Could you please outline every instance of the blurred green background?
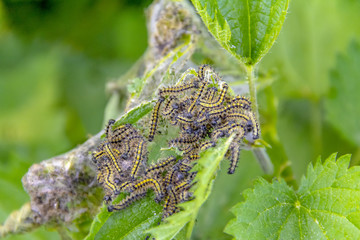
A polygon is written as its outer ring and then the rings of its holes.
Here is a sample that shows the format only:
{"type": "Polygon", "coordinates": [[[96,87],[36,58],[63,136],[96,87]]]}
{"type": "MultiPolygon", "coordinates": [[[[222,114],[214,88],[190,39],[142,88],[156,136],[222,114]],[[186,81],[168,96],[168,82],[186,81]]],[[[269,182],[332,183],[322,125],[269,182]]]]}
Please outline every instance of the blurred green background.
{"type": "MultiPolygon", "coordinates": [[[[32,164],[62,153],[71,149],[102,129],[104,110],[109,96],[105,90],[106,82],[117,79],[143,54],[147,46],[147,36],[144,10],[151,4],[150,0],[129,0],[125,1],[99,0],[58,1],[53,0],[5,0],[0,3],[0,222],[4,221],[10,212],[21,207],[29,198],[22,187],[21,178],[32,164]]],[[[279,37],[274,46],[259,65],[259,80],[265,87],[259,88],[259,104],[262,127],[271,131],[276,127],[280,143],[291,163],[295,177],[298,181],[306,170],[306,166],[320,155],[324,158],[334,152],[353,154],[353,165],[360,162],[360,75],[360,0],[293,0],[290,4],[288,15],[279,37]],[[270,107],[269,96],[275,109],[270,107]]],[[[202,209],[194,233],[194,239],[232,239],[222,232],[228,220],[232,218],[229,208],[242,199],[241,191],[251,186],[255,178],[263,173],[250,152],[243,153],[237,173],[232,176],[226,174],[227,162],[223,163],[213,193],[202,209]]],[[[7,237],[7,239],[59,239],[58,234],[41,229],[27,235],[7,237]]]]}

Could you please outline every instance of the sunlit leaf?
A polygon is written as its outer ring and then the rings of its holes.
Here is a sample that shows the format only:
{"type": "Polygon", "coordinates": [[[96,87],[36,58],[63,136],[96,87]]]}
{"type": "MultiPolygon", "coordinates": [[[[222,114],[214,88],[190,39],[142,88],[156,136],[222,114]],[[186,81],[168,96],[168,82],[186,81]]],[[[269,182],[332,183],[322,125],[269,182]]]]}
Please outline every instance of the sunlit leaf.
{"type": "Polygon", "coordinates": [[[126,123],[133,124],[140,120],[143,117],[147,114],[153,109],[153,105],[152,102],[145,102],[136,107],[132,109],[121,117],[114,125],[114,126],[118,126],[126,123]]]}
{"type": "Polygon", "coordinates": [[[254,65],[259,62],[264,55],[268,52],[276,39],[280,31],[286,16],[289,0],[235,0],[231,1],[227,0],[192,0],[193,3],[208,29],[219,43],[228,51],[247,65],[254,65]]]}
{"type": "Polygon", "coordinates": [[[116,212],[108,212],[106,206],[103,206],[93,222],[90,232],[86,239],[86,240],[95,239],[145,239],[146,235],[145,230],[157,225],[161,219],[161,213],[162,207],[153,200],[153,196],[149,196],[133,204],[129,207],[123,210],[116,212]]]}
{"type": "Polygon", "coordinates": [[[258,180],[253,190],[249,189],[244,192],[245,201],[235,206],[232,210],[236,217],[226,227],[225,232],[235,236],[236,239],[358,239],[360,235],[360,167],[353,167],[349,169],[350,155],[345,155],[336,160],[336,154],[332,154],[322,165],[319,159],[314,167],[310,164],[307,172],[307,176],[302,179],[299,190],[295,191],[282,180],[269,183],[262,179],[258,180]]]}

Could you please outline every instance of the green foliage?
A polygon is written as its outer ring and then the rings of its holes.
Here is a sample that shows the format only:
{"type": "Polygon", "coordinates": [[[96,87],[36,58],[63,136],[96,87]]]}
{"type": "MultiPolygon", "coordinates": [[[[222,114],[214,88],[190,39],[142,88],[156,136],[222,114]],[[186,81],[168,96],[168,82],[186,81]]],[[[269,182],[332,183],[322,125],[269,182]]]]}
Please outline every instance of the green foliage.
{"type": "Polygon", "coordinates": [[[229,165],[229,161],[223,161],[220,166],[220,169],[216,177],[211,194],[200,210],[198,215],[196,224],[193,231],[192,239],[213,239],[215,240],[220,239],[224,240],[227,239],[231,239],[230,235],[225,234],[223,231],[227,223],[233,218],[233,214],[229,210],[234,205],[244,199],[240,193],[244,190],[253,186],[253,179],[262,174],[262,170],[253,155],[251,151],[242,151],[238,167],[235,173],[231,175],[227,173],[229,165]]]}
{"type": "Polygon", "coordinates": [[[121,117],[114,125],[114,127],[124,124],[129,123],[129,124],[133,124],[140,120],[143,117],[149,113],[153,109],[153,105],[152,102],[145,102],[143,103],[142,103],[138,106],[132,109],[121,117]]]}
{"type": "MultiPolygon", "coordinates": [[[[118,112],[102,117],[106,99],[104,86],[107,79],[117,79],[131,64],[131,60],[137,59],[146,48],[145,22],[143,17],[144,1],[96,1],[82,0],[76,3],[51,1],[29,2],[8,1],[0,2],[0,173],[0,222],[4,220],[12,210],[19,208],[28,198],[21,185],[21,178],[33,163],[56,155],[69,150],[85,140],[88,134],[94,134],[104,127],[103,121],[120,116],[118,112]]],[[[303,0],[291,2],[285,25],[270,52],[262,59],[258,74],[259,79],[258,90],[260,118],[263,139],[272,146],[268,151],[275,168],[275,175],[265,177],[271,180],[274,176],[284,179],[288,185],[295,186],[305,171],[309,161],[319,155],[325,156],[335,151],[343,153],[358,153],[353,155],[352,164],[359,163],[359,130],[355,120],[360,119],[360,114],[356,105],[359,101],[357,97],[359,73],[358,68],[359,45],[354,43],[344,52],[350,41],[359,42],[360,30],[353,25],[359,21],[359,1],[328,0],[324,1],[303,0]],[[263,82],[267,89],[262,88],[263,82]]],[[[275,28],[259,28],[259,25],[251,28],[256,34],[249,34],[247,21],[260,13],[256,4],[249,15],[243,7],[245,1],[214,1],[192,0],[209,30],[225,49],[248,64],[257,63],[273,44],[269,33],[277,35],[283,22],[274,23],[275,28]],[[253,41],[259,29],[259,41],[253,41]]],[[[244,151],[241,155],[239,168],[234,175],[225,174],[229,163],[223,162],[210,195],[198,213],[192,239],[231,239],[230,235],[223,233],[224,226],[231,217],[229,207],[243,200],[241,190],[251,187],[253,179],[262,173],[251,153],[244,151]]],[[[241,83],[245,82],[244,72],[231,66],[238,66],[237,61],[219,53],[218,47],[209,47],[207,38],[205,43],[196,44],[196,54],[206,48],[212,54],[198,57],[196,64],[211,63],[223,76],[234,75],[241,83]],[[219,56],[225,56],[220,65],[215,58],[219,56]]],[[[127,225],[122,218],[123,211],[108,215],[103,207],[93,224],[91,236],[94,238],[122,230],[119,224],[124,224],[131,233],[128,238],[137,231],[134,226],[127,225]]],[[[58,234],[42,228],[32,233],[19,236],[12,236],[6,239],[59,239],[58,234]]],[[[271,185],[261,181],[256,185],[258,190],[276,189],[283,193],[298,195],[281,180],[271,185]]],[[[167,142],[163,136],[158,136],[149,147],[153,160],[170,151],[159,151],[160,146],[167,142]]],[[[144,76],[139,76],[129,88],[131,93],[136,94],[143,90],[144,76]]],[[[131,210],[153,203],[152,209],[157,207],[150,196],[130,206],[131,210]]],[[[183,52],[176,50],[167,56],[167,60],[176,61],[183,52]]],[[[131,77],[118,80],[117,86],[125,86],[131,77]]],[[[147,77],[151,79],[158,72],[155,66],[147,77]]],[[[187,226],[176,237],[185,239],[187,226]]],[[[281,13],[285,14],[285,1],[268,1],[277,4],[284,3],[281,13]]],[[[120,97],[112,98],[114,106],[118,106],[120,97]]],[[[242,93],[247,91],[238,85],[234,90],[242,93]]],[[[137,223],[154,226],[148,222],[140,221],[137,223]]],[[[263,3],[267,1],[248,1],[249,3],[263,3]]],[[[167,132],[168,128],[161,128],[161,132],[167,132]]],[[[153,103],[146,103],[150,109],[153,103]]]]}
{"type": "MultiPolygon", "coordinates": [[[[155,226],[161,221],[161,213],[162,207],[153,200],[153,196],[151,195],[133,204],[129,207],[119,212],[108,212],[106,204],[102,207],[99,214],[95,218],[92,224],[89,235],[85,238],[86,240],[95,239],[145,239],[146,235],[145,231],[151,227],[155,226]]],[[[122,195],[118,197],[117,201],[118,201],[125,196],[122,195]]]]}
{"type": "Polygon", "coordinates": [[[213,0],[209,1],[203,0],[191,0],[199,13],[208,29],[219,43],[223,47],[246,65],[254,65],[259,62],[264,55],[268,52],[276,39],[280,31],[286,15],[289,1],[285,0],[268,1],[264,0],[236,0],[232,1],[222,0],[213,0]]]}
{"type": "MultiPolygon", "coordinates": [[[[275,101],[278,111],[270,111],[264,114],[263,110],[268,102],[268,91],[258,90],[260,114],[262,125],[262,130],[276,131],[278,140],[283,146],[296,180],[299,181],[306,170],[308,163],[319,155],[326,156],[336,151],[340,154],[353,153],[352,164],[360,162],[358,147],[348,139],[354,138],[353,133],[346,137],[331,124],[327,117],[327,112],[324,108],[324,104],[337,90],[330,85],[332,72],[336,64],[336,59],[339,54],[346,56],[345,50],[353,39],[360,40],[360,28],[354,28],[351,22],[360,22],[360,5],[352,1],[331,0],[327,1],[317,1],[305,0],[303,1],[291,1],[285,24],[275,44],[269,53],[262,60],[259,66],[259,81],[263,76],[269,79],[269,86],[273,92],[272,97],[275,101]],[[275,117],[277,117],[276,129],[271,129],[268,123],[275,117]]],[[[262,137],[273,146],[273,142],[264,133],[262,137]]],[[[283,158],[279,156],[271,159],[277,161],[283,158]]],[[[358,77],[348,76],[353,80],[358,77]]],[[[352,115],[354,119],[360,117],[352,115]]]]}
{"type": "Polygon", "coordinates": [[[360,234],[360,167],[353,167],[348,169],[350,161],[350,155],[344,155],[336,160],[336,154],[332,154],[322,165],[319,158],[314,168],[310,163],[307,172],[307,176],[303,177],[298,191],[295,191],[282,180],[269,183],[262,179],[258,180],[253,189],[244,191],[245,201],[235,206],[231,211],[237,216],[227,226],[225,231],[239,239],[357,239],[360,234]]]}
{"type": "Polygon", "coordinates": [[[183,233],[182,230],[184,228],[186,239],[190,239],[195,222],[200,208],[209,196],[212,190],[214,179],[220,163],[224,156],[233,138],[232,136],[223,143],[219,143],[216,149],[212,148],[205,151],[201,156],[196,166],[196,170],[198,171],[197,175],[194,181],[196,182],[195,186],[193,187],[195,199],[180,205],[184,210],[167,218],[166,221],[159,226],[149,230],[148,232],[154,237],[159,240],[172,239],[176,237],[179,233],[183,233]]]}
{"type": "MultiPolygon", "coordinates": [[[[150,227],[160,220],[161,214],[161,207],[157,204],[149,197],[147,197],[125,209],[125,210],[115,213],[106,211],[108,206],[104,205],[93,221],[88,235],[85,239],[95,239],[107,236],[110,239],[116,239],[130,237],[135,239],[143,235],[144,230],[150,227]],[[117,228],[120,224],[123,228],[117,228]]],[[[125,113],[114,125],[114,127],[124,124],[134,124],[151,111],[153,107],[152,102],[145,102],[125,113]]],[[[121,195],[116,200],[115,198],[114,203],[119,202],[125,195],[121,195]]]]}
{"type": "MultiPolygon", "coordinates": [[[[155,227],[148,232],[152,234],[158,239],[171,239],[175,237],[179,237],[179,239],[184,239],[180,236],[186,235],[189,238],[191,234],[199,209],[211,193],[213,182],[217,169],[231,142],[232,138],[230,138],[225,142],[219,144],[217,149],[210,149],[203,153],[197,165],[198,174],[195,180],[198,183],[193,187],[195,199],[180,205],[184,210],[166,219],[166,222],[155,228],[156,224],[160,222],[162,213],[162,207],[154,202],[153,197],[147,197],[125,209],[118,212],[108,212],[106,206],[102,207],[99,214],[95,218],[92,224],[89,234],[86,239],[101,239],[106,236],[110,239],[134,239],[143,238],[147,235],[143,232],[151,227],[155,227]],[[188,227],[182,231],[185,226],[188,227]],[[118,226],[122,226],[120,229],[118,226]]],[[[115,203],[125,196],[121,194],[115,201],[115,203]]]]}
{"type": "Polygon", "coordinates": [[[329,95],[325,103],[327,115],[327,117],[330,123],[337,128],[344,137],[358,146],[360,145],[360,126],[359,121],[360,113],[360,109],[357,103],[360,103],[360,96],[359,92],[360,86],[360,46],[357,42],[352,42],[348,50],[348,55],[342,55],[338,57],[336,67],[331,73],[330,78],[332,87],[329,95]]]}

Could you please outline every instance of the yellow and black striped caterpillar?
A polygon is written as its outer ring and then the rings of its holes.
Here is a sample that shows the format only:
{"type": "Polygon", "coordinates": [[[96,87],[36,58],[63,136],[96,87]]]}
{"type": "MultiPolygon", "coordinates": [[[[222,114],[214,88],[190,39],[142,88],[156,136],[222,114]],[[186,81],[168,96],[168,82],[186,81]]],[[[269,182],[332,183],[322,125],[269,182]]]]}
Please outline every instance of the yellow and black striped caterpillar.
{"type": "Polygon", "coordinates": [[[181,210],[176,204],[192,199],[191,187],[195,184],[194,179],[197,173],[191,170],[200,157],[202,152],[215,147],[219,139],[231,135],[235,136],[225,156],[230,162],[228,173],[233,175],[237,166],[241,149],[247,144],[251,144],[260,137],[259,125],[251,108],[251,101],[245,96],[232,96],[229,87],[209,65],[201,65],[197,72],[192,74],[190,80],[179,85],[163,87],[158,92],[158,97],[151,114],[149,124],[143,124],[148,131],[148,138],[144,138],[136,128],[129,124],[119,125],[113,120],[109,120],[105,130],[105,139],[93,154],[93,158],[98,170],[98,182],[104,189],[106,195],[104,200],[108,203],[121,192],[128,194],[119,204],[109,205],[108,210],[112,211],[124,209],[145,196],[148,191],[154,191],[156,201],[163,205],[163,219],[181,210]],[[159,133],[158,128],[160,124],[162,129],[173,128],[177,128],[178,134],[168,141],[170,147],[178,148],[177,156],[170,156],[151,164],[147,163],[148,157],[147,147],[150,142],[159,139],[154,137],[159,133]]]}

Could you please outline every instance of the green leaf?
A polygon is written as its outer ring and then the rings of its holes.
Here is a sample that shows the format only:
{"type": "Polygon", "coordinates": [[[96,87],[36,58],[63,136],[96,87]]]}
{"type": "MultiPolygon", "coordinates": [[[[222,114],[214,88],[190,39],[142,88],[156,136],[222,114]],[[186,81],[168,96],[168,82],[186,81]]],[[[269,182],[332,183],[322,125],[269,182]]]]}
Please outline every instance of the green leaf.
{"type": "Polygon", "coordinates": [[[226,227],[225,232],[235,236],[236,239],[359,239],[360,233],[360,167],[358,166],[348,169],[350,159],[350,155],[345,155],[336,160],[336,154],[332,154],[322,165],[319,159],[315,166],[309,165],[307,173],[307,177],[303,177],[299,190],[295,191],[282,180],[271,183],[261,179],[256,183],[254,189],[249,189],[244,192],[245,201],[235,206],[231,211],[236,215],[236,219],[231,220],[226,227]]]}
{"type": "Polygon", "coordinates": [[[153,109],[153,106],[152,101],[148,101],[150,102],[145,102],[134,108],[129,111],[120,118],[114,125],[114,127],[127,123],[132,124],[136,123],[138,121],[147,114],[153,109]]]}
{"type": "MultiPolygon", "coordinates": [[[[146,236],[145,231],[151,227],[155,226],[160,222],[162,207],[153,200],[153,193],[145,198],[140,200],[123,210],[116,212],[108,212],[105,205],[102,207],[100,213],[96,217],[93,222],[90,232],[85,240],[98,239],[145,239],[146,236]]],[[[115,200],[119,201],[122,196],[115,200]]]]}
{"type": "Polygon", "coordinates": [[[268,52],[276,39],[280,31],[286,16],[289,0],[235,0],[231,1],[227,0],[192,0],[194,5],[208,29],[219,43],[228,51],[237,58],[247,65],[254,65],[259,62],[264,55],[268,52]]]}
{"type": "Polygon", "coordinates": [[[229,175],[227,172],[229,167],[229,161],[221,161],[220,170],[217,174],[211,194],[201,208],[197,217],[197,221],[193,232],[192,239],[216,239],[227,240],[232,238],[223,232],[223,230],[228,222],[233,218],[233,214],[228,210],[238,202],[243,200],[243,196],[239,193],[248,188],[252,187],[254,179],[263,174],[263,173],[252,152],[245,150],[241,152],[239,164],[234,174],[229,175]],[[235,184],[228,184],[230,183],[237,183],[235,184]]]}
{"type": "Polygon", "coordinates": [[[183,234],[185,230],[186,239],[190,239],[196,218],[202,204],[206,201],[210,194],[213,186],[214,178],[219,167],[219,165],[232,141],[233,137],[231,137],[224,142],[218,144],[217,148],[208,149],[202,154],[196,166],[198,172],[194,181],[197,182],[192,189],[194,192],[195,199],[180,205],[184,210],[166,219],[161,225],[151,229],[148,232],[158,240],[175,238],[179,233],[183,234]]]}
{"type": "Polygon", "coordinates": [[[350,44],[348,51],[348,55],[344,55],[338,56],[336,67],[331,73],[330,77],[332,88],[330,95],[326,100],[325,103],[327,115],[327,119],[344,137],[358,146],[360,146],[360,127],[359,123],[360,113],[360,109],[357,104],[360,100],[359,90],[360,88],[360,71],[359,67],[360,63],[360,45],[355,42],[350,44]]]}

